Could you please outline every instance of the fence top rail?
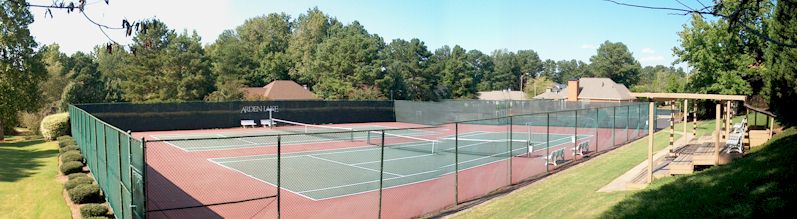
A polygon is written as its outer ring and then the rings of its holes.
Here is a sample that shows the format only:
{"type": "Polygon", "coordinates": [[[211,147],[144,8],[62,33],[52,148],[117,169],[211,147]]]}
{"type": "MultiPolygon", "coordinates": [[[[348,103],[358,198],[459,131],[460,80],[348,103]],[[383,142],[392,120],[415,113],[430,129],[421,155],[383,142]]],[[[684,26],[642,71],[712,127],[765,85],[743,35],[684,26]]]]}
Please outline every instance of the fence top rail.
{"type": "Polygon", "coordinates": [[[111,128],[114,130],[124,134],[126,136],[130,138],[134,138],[131,134],[116,127],[98,118],[84,110],[75,105],[70,104],[70,107],[75,107],[73,108],[80,110],[78,111],[84,113],[87,115],[91,118],[96,120],[100,122],[106,126],[111,128]]]}
{"type": "Polygon", "coordinates": [[[664,99],[690,99],[707,100],[730,101],[745,101],[747,96],[741,95],[732,95],[710,94],[686,93],[631,93],[631,96],[639,98],[664,99]]]}
{"type": "Polygon", "coordinates": [[[625,103],[616,105],[608,106],[599,106],[575,109],[555,110],[546,111],[530,113],[519,114],[504,116],[488,118],[477,119],[456,121],[442,124],[458,123],[462,123],[484,121],[503,119],[506,119],[511,117],[540,115],[556,113],[563,113],[583,111],[594,110],[606,109],[611,108],[624,107],[636,105],[643,105],[648,102],[632,102],[630,103],[625,103]]]}

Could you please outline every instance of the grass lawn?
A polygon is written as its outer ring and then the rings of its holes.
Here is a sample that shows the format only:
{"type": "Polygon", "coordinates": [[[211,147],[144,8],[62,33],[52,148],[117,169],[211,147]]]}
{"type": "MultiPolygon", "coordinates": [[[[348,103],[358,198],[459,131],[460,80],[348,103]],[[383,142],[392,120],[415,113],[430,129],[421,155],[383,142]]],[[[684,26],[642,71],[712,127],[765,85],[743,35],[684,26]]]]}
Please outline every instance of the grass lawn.
{"type": "Polygon", "coordinates": [[[7,136],[6,141],[0,142],[0,218],[71,218],[71,214],[62,195],[63,186],[55,179],[58,174],[58,146],[56,142],[45,142],[39,139],[27,139],[22,136],[7,136]]]}
{"type": "Polygon", "coordinates": [[[792,207],[797,205],[797,186],[795,188],[797,163],[797,130],[791,128],[773,138],[770,142],[759,147],[754,148],[749,155],[728,165],[709,169],[693,175],[667,178],[653,183],[650,188],[644,191],[637,193],[616,205],[602,216],[609,218],[768,218],[793,217],[788,215],[792,207]]]}

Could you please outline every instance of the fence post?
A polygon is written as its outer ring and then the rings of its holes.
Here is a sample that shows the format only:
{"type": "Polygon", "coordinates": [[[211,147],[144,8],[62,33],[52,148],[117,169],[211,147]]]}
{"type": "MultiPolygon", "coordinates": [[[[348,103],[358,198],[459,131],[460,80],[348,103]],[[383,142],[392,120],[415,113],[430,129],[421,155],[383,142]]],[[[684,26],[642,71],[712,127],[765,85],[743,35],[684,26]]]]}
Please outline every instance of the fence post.
{"type": "MultiPolygon", "coordinates": [[[[546,153],[545,158],[548,159],[550,158],[550,153],[549,149],[550,145],[550,113],[546,113],[546,153]]],[[[550,172],[548,163],[549,161],[550,160],[546,160],[546,172],[550,172]]]]}
{"type": "MultiPolygon", "coordinates": [[[[574,133],[573,139],[574,138],[573,144],[573,148],[576,149],[578,143],[577,143],[579,138],[578,137],[578,110],[575,110],[574,112],[575,116],[574,133]]],[[[575,154],[577,152],[574,152],[574,160],[576,159],[575,154]]],[[[583,159],[583,154],[582,157],[583,159]]]]}
{"type": "Polygon", "coordinates": [[[612,131],[611,146],[614,147],[616,146],[616,111],[617,107],[612,107],[613,114],[612,115],[612,120],[613,118],[612,125],[612,131]]]}
{"type": "Polygon", "coordinates": [[[381,218],[382,214],[382,202],[383,198],[382,196],[383,192],[384,170],[384,151],[385,139],[384,141],[385,134],[385,130],[382,130],[381,133],[380,154],[380,170],[379,191],[379,201],[378,214],[378,218],[381,218]]]}
{"type": "Polygon", "coordinates": [[[278,135],[277,138],[277,218],[281,218],[281,135],[278,135]]]}
{"type": "Polygon", "coordinates": [[[459,169],[459,165],[458,158],[459,160],[458,145],[458,138],[459,134],[458,129],[459,123],[455,122],[455,146],[454,150],[455,154],[455,205],[459,205],[458,198],[458,193],[459,169]]]}
{"type": "Polygon", "coordinates": [[[146,209],[148,196],[147,189],[147,181],[148,177],[147,170],[147,152],[146,142],[144,138],[145,137],[141,137],[142,157],[142,185],[142,191],[144,196],[143,199],[143,205],[145,205],[141,207],[141,211],[144,215],[146,218],[146,209]]]}
{"type": "Polygon", "coordinates": [[[594,110],[596,111],[595,118],[595,152],[598,152],[599,142],[599,133],[600,125],[599,116],[600,110],[601,109],[597,108],[594,110]]]}
{"type": "MultiPolygon", "coordinates": [[[[116,138],[117,146],[117,153],[119,156],[117,157],[118,161],[118,171],[117,171],[119,178],[118,183],[122,183],[119,187],[119,195],[123,195],[121,194],[124,193],[124,185],[122,175],[122,156],[121,158],[122,150],[121,146],[122,142],[121,139],[123,135],[118,131],[114,129],[115,132],[117,132],[116,138]]],[[[123,202],[121,206],[121,213],[123,219],[124,217],[125,208],[124,203],[124,198],[119,196],[119,200],[123,202]]]]}
{"type": "Polygon", "coordinates": [[[626,121],[625,127],[626,137],[626,143],[630,142],[630,133],[628,131],[630,120],[630,116],[631,114],[630,109],[630,105],[627,106],[626,121]]]}
{"type": "Polygon", "coordinates": [[[512,148],[513,140],[513,116],[509,116],[509,132],[508,151],[508,172],[509,182],[508,184],[512,185],[512,161],[513,153],[512,155],[513,150],[512,148]]]}

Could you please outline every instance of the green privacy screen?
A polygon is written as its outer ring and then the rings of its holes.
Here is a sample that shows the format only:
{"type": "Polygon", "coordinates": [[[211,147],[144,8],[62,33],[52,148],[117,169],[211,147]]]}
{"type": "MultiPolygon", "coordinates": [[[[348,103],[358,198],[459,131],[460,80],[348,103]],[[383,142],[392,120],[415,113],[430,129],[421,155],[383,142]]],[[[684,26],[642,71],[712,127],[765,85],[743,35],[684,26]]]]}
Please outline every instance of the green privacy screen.
{"type": "Polygon", "coordinates": [[[70,105],[69,112],[73,137],[77,140],[85,160],[114,213],[117,218],[144,218],[145,213],[144,170],[144,145],[141,140],[135,139],[127,133],[97,118],[76,106],[70,105]]]}

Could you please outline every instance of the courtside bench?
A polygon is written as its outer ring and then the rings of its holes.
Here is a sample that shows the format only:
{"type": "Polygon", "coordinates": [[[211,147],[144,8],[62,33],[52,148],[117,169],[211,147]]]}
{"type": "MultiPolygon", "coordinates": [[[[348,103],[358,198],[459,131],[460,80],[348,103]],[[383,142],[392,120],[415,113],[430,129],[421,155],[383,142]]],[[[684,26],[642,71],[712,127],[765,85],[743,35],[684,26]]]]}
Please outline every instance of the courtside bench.
{"type": "Polygon", "coordinates": [[[552,165],[556,166],[558,165],[558,161],[564,161],[565,159],[564,152],[565,154],[565,149],[563,148],[551,152],[548,156],[541,158],[545,160],[546,160],[545,165],[552,165]]]}

